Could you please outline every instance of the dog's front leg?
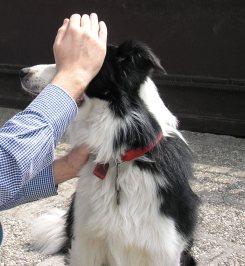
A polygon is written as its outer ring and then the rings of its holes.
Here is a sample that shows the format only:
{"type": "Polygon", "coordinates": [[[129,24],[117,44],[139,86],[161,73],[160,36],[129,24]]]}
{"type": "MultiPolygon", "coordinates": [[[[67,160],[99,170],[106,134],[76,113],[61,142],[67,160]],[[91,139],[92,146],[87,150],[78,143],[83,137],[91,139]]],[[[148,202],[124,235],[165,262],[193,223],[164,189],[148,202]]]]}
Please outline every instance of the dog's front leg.
{"type": "Polygon", "coordinates": [[[100,266],[107,265],[106,260],[106,251],[107,249],[105,245],[104,241],[103,241],[99,239],[91,239],[93,238],[83,236],[82,240],[78,238],[72,241],[72,247],[70,253],[70,265],[73,266],[100,266]]]}

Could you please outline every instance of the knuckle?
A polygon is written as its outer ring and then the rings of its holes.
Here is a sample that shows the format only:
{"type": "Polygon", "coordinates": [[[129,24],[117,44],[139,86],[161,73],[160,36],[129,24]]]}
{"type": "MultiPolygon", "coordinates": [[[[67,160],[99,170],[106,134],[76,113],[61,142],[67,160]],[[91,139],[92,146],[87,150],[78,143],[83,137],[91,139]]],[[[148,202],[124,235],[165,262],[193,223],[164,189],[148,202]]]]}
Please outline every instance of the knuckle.
{"type": "Polygon", "coordinates": [[[72,24],[69,29],[69,30],[72,34],[76,34],[79,33],[79,29],[78,28],[73,26],[72,24]]]}
{"type": "Polygon", "coordinates": [[[64,27],[60,27],[58,30],[58,32],[62,32],[64,29],[64,27]]]}
{"type": "Polygon", "coordinates": [[[85,39],[91,39],[92,38],[91,34],[87,31],[83,31],[82,33],[82,37],[85,39]]]}

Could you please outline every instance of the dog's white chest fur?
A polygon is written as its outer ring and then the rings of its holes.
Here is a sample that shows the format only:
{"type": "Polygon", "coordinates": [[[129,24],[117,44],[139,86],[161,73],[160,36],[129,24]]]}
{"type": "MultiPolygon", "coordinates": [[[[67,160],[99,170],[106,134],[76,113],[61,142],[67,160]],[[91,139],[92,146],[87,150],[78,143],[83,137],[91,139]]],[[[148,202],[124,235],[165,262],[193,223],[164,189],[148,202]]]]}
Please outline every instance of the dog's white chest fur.
{"type": "Polygon", "coordinates": [[[158,212],[156,185],[151,175],[133,166],[131,162],[120,165],[119,170],[118,181],[121,189],[120,194],[120,204],[117,206],[115,185],[116,167],[112,164],[109,169],[106,178],[102,180],[93,175],[94,164],[91,160],[81,171],[77,189],[75,201],[74,234],[77,238],[72,241],[71,262],[72,265],[96,265],[100,266],[104,264],[123,266],[162,265],[177,265],[180,258],[180,254],[184,246],[184,242],[176,230],[173,220],[164,216],[160,216],[158,212]],[[169,258],[175,258],[174,261],[169,258]]]}

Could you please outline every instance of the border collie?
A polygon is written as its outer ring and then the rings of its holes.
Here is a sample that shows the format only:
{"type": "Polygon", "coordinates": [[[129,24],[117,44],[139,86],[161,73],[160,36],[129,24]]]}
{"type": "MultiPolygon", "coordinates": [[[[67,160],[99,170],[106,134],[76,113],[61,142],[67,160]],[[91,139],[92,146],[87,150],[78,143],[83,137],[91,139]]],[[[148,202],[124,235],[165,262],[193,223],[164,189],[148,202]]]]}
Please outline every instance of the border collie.
{"type": "MultiPolygon", "coordinates": [[[[98,74],[91,82],[87,88],[76,119],[70,127],[69,132],[72,146],[86,144],[90,151],[90,158],[86,165],[81,169],[77,186],[70,208],[67,213],[59,210],[54,210],[39,218],[35,226],[36,247],[47,254],[65,253],[69,264],[77,266],[158,266],[195,265],[195,261],[189,253],[192,242],[198,207],[198,198],[191,189],[188,180],[193,175],[190,151],[183,137],[177,128],[177,120],[164,104],[152,79],[151,75],[154,70],[164,71],[159,60],[147,46],[137,41],[127,41],[118,46],[108,46],[107,54],[102,68],[98,74]]],[[[44,86],[50,82],[56,71],[55,65],[39,65],[21,70],[27,75],[22,75],[21,83],[23,88],[33,94],[38,94],[44,86]]]]}

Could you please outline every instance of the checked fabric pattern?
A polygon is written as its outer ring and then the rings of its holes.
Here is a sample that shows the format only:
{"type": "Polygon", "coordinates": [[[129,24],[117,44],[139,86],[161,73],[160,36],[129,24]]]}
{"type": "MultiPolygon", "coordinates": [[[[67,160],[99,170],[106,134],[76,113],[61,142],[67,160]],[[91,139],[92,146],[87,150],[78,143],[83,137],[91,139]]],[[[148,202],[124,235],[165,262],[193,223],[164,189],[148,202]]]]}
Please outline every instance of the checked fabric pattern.
{"type": "Polygon", "coordinates": [[[57,194],[57,189],[54,183],[54,179],[52,169],[52,163],[54,159],[54,149],[69,124],[74,118],[77,112],[77,106],[74,100],[62,89],[56,86],[49,84],[25,110],[17,114],[4,125],[0,130],[0,210],[4,210],[24,203],[57,194]]]}

